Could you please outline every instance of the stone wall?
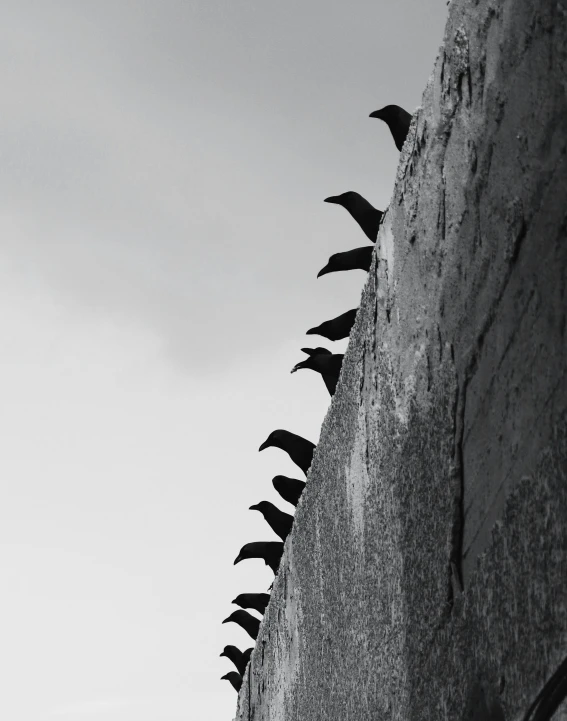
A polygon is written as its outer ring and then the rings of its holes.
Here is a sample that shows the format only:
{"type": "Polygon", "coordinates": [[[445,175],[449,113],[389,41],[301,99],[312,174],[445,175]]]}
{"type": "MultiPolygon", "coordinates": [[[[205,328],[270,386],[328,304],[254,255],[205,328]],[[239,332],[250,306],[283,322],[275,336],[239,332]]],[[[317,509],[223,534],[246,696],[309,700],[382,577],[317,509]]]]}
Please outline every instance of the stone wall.
{"type": "Polygon", "coordinates": [[[567,653],[567,237],[567,0],[452,0],[444,43],[401,155],[393,197],[383,223],[335,397],[323,425],[321,438],[238,702],[238,721],[364,721],[381,719],[475,721],[520,719],[544,682],[567,653]]]}

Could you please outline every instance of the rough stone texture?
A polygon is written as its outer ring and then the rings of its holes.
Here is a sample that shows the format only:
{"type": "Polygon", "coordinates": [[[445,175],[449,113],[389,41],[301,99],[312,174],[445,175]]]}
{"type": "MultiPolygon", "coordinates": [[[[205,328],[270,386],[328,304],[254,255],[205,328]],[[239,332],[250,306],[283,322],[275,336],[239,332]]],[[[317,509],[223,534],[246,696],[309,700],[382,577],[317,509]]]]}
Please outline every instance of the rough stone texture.
{"type": "Polygon", "coordinates": [[[445,40],[403,150],[393,197],[383,223],[337,391],[325,420],[320,441],[238,703],[238,721],[361,721],[383,719],[445,719],[469,721],[519,719],[567,651],[567,361],[566,310],[567,256],[567,0],[453,0],[445,40]]]}

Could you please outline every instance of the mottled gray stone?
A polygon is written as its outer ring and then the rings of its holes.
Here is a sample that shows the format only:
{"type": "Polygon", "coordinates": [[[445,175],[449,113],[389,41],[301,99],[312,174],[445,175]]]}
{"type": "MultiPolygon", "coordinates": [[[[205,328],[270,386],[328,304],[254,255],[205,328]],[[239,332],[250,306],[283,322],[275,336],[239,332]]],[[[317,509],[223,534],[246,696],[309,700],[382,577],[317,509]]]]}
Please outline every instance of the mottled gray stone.
{"type": "Polygon", "coordinates": [[[336,393],[323,426],[321,438],[239,698],[238,721],[374,721],[378,719],[490,721],[519,718],[567,651],[567,368],[566,304],[567,262],[567,1],[455,0],[451,3],[444,43],[401,154],[394,193],[381,230],[336,393]]]}

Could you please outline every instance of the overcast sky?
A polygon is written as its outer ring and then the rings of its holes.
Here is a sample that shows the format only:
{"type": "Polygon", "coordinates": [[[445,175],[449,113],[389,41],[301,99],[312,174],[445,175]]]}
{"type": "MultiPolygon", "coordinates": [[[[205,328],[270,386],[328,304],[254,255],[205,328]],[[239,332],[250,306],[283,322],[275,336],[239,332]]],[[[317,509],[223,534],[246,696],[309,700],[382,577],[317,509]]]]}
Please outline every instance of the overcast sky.
{"type": "MultiPolygon", "coordinates": [[[[310,372],[289,374],[302,346],[327,343],[304,335],[305,330],[357,305],[365,275],[360,271],[315,278],[332,253],[368,243],[344,209],[321,202],[328,195],[356,189],[381,210],[388,206],[398,154],[384,124],[366,116],[381,106],[396,102],[412,112],[419,103],[441,41],[447,8],[443,0],[355,0],[345,3],[316,0],[3,0],[0,30],[2,109],[0,117],[0,417],[2,495],[0,505],[0,718],[12,721],[230,721],[237,695],[220,677],[233,666],[218,654],[228,642],[247,649],[251,639],[235,624],[221,625],[237,593],[266,591],[272,576],[259,560],[231,565],[241,545],[252,540],[278,540],[250,505],[266,498],[293,512],[270,486],[275,473],[303,477],[282,451],[256,451],[271,430],[282,426],[315,441],[330,399],[320,378],[310,372]]],[[[340,353],[346,343],[326,344],[340,353]]]]}

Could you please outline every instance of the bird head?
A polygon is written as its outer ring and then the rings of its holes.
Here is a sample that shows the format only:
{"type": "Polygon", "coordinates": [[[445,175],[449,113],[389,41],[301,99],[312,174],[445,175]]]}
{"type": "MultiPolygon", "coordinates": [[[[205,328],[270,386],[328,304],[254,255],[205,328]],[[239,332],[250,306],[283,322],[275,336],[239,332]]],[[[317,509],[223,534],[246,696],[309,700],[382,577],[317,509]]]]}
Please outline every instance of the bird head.
{"type": "Polygon", "coordinates": [[[316,356],[311,356],[303,361],[298,363],[292,368],[291,373],[295,373],[297,371],[301,369],[309,369],[316,370],[312,362],[316,359],[316,356]]]}
{"type": "Polygon", "coordinates": [[[328,370],[329,359],[332,354],[320,354],[312,355],[303,361],[295,365],[291,371],[293,373],[301,369],[310,369],[320,373],[324,373],[326,368],[328,370]]]}
{"type": "Polygon", "coordinates": [[[236,565],[243,560],[245,560],[251,557],[252,556],[247,555],[246,553],[242,548],[238,555],[234,561],[233,565],[236,565]]]}
{"type": "Polygon", "coordinates": [[[221,657],[225,657],[230,658],[231,653],[232,653],[239,650],[234,646],[230,645],[228,645],[224,647],[223,652],[218,656],[221,657]]]}
{"type": "Polygon", "coordinates": [[[343,254],[340,253],[331,255],[329,259],[327,265],[322,268],[317,274],[317,278],[340,269],[338,261],[339,261],[339,256],[343,254]]]}
{"type": "Polygon", "coordinates": [[[267,511],[269,510],[272,505],[272,504],[266,501],[262,501],[257,504],[253,505],[249,507],[249,510],[256,510],[262,513],[262,514],[267,511]]]}
{"type": "Polygon", "coordinates": [[[225,680],[232,681],[233,679],[239,681],[241,676],[237,673],[233,671],[232,671],[230,672],[229,672],[223,676],[222,676],[220,680],[225,680]]]}
{"type": "Polygon", "coordinates": [[[280,447],[281,441],[285,432],[281,429],[277,429],[269,434],[269,435],[265,442],[260,446],[259,451],[261,451],[270,447],[280,447]]]}
{"type": "Polygon", "coordinates": [[[255,558],[264,558],[261,550],[265,550],[265,542],[253,542],[244,545],[241,549],[237,557],[234,562],[234,566],[238,563],[243,560],[255,558]]]}
{"type": "Polygon", "coordinates": [[[328,203],[337,204],[347,208],[351,205],[358,195],[355,191],[348,191],[347,192],[334,196],[330,196],[324,199],[324,202],[328,203]]]}
{"type": "Polygon", "coordinates": [[[387,123],[391,122],[393,120],[398,116],[399,112],[398,106],[394,105],[387,105],[382,108],[371,113],[368,117],[380,119],[387,123]]]}
{"type": "Polygon", "coordinates": [[[331,355],[331,351],[325,348],[321,347],[315,348],[301,348],[301,351],[310,356],[314,356],[323,354],[324,355],[331,355]]]}

